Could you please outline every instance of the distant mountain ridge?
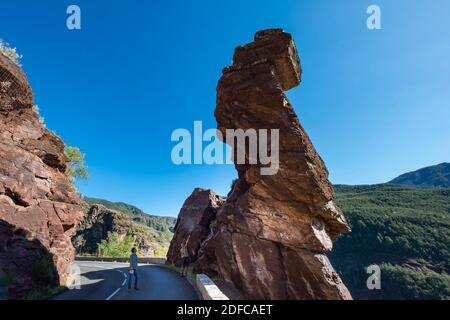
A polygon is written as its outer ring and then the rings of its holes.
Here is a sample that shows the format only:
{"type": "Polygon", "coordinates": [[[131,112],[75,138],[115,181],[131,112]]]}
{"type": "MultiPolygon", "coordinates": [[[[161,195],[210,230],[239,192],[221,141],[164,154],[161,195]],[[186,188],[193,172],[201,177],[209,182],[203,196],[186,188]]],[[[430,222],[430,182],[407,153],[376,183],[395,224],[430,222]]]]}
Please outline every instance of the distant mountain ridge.
{"type": "Polygon", "coordinates": [[[140,209],[132,205],[122,202],[112,202],[107,200],[94,198],[84,197],[84,202],[83,206],[85,213],[83,220],[78,224],[76,233],[72,238],[72,242],[78,254],[102,254],[114,256],[126,256],[130,248],[124,248],[133,245],[127,242],[127,236],[133,236],[134,245],[138,248],[138,252],[141,256],[152,257],[165,257],[172,237],[176,218],[150,215],[146,214],[140,209]]]}
{"type": "Polygon", "coordinates": [[[165,232],[167,231],[172,232],[176,222],[176,218],[172,217],[151,215],[144,212],[140,209],[135,206],[122,202],[113,202],[103,199],[87,197],[83,197],[85,202],[90,205],[103,205],[105,208],[123,213],[131,217],[133,221],[149,226],[156,230],[165,232]]]}
{"type": "Polygon", "coordinates": [[[352,228],[352,232],[339,238],[329,256],[332,263],[340,274],[355,299],[450,299],[450,176],[450,163],[443,163],[403,174],[387,183],[371,185],[334,185],[338,205],[343,211],[352,228]],[[365,268],[373,264],[379,265],[382,272],[382,290],[368,290],[366,283],[367,275],[365,268]]]}
{"type": "Polygon", "coordinates": [[[450,188],[450,163],[442,163],[437,165],[427,167],[411,172],[405,173],[387,183],[391,184],[410,186],[425,188],[450,188]]]}

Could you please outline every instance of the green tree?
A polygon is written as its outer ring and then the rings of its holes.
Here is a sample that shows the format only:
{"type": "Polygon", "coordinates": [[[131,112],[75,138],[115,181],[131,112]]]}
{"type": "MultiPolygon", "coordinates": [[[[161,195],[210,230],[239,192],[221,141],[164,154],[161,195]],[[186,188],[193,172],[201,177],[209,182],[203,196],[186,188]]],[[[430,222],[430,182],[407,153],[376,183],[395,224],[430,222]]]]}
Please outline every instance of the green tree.
{"type": "Polygon", "coordinates": [[[117,232],[108,232],[106,240],[102,240],[98,245],[98,252],[99,256],[112,257],[127,257],[129,254],[132,247],[133,249],[135,242],[135,238],[129,234],[124,236],[120,236],[117,232]]]}
{"type": "Polygon", "coordinates": [[[72,181],[78,178],[83,179],[87,179],[89,176],[87,167],[84,162],[85,158],[83,154],[78,147],[65,146],[65,154],[69,161],[67,165],[66,174],[72,181]]]}

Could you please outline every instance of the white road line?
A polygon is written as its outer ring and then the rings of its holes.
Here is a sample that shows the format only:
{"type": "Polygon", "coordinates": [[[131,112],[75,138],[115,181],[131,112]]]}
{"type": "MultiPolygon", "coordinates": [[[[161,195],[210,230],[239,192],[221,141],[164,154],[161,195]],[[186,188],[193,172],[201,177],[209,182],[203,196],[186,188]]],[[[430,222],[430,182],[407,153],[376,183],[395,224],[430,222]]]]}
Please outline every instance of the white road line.
{"type": "Polygon", "coordinates": [[[120,290],[125,284],[127,280],[127,276],[124,272],[120,270],[115,270],[114,268],[114,270],[119,272],[124,276],[124,280],[119,288],[115,290],[112,294],[105,299],[105,300],[109,300],[119,292],[120,290]]]}
{"type": "MultiPolygon", "coordinates": [[[[87,266],[92,267],[107,270],[113,270],[119,272],[124,276],[124,280],[119,288],[115,290],[112,294],[108,296],[105,300],[109,300],[117,294],[120,290],[126,283],[127,279],[127,275],[123,271],[114,269],[107,268],[103,266],[95,265],[89,265],[87,266]]],[[[87,267],[86,265],[85,267],[87,267]]]]}
{"type": "Polygon", "coordinates": [[[119,292],[122,287],[121,287],[117,289],[112,293],[112,294],[105,299],[106,300],[110,300],[113,296],[119,292]]]}

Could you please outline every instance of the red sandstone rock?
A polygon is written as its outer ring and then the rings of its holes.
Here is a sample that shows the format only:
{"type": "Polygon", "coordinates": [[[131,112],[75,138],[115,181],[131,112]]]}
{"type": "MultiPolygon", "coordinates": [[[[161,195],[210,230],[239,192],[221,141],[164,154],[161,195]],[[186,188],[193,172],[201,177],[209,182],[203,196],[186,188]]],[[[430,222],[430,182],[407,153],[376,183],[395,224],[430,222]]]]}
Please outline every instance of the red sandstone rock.
{"type": "Polygon", "coordinates": [[[58,284],[65,284],[69,269],[74,257],[74,251],[70,238],[74,234],[76,225],[83,215],[76,191],[65,173],[67,159],[64,154],[64,144],[58,137],[43,126],[33,108],[33,95],[25,75],[21,69],[0,53],[0,268],[12,276],[13,281],[9,288],[9,296],[13,298],[23,297],[32,290],[41,285],[58,284]],[[47,278],[38,275],[46,258],[50,260],[47,278]]]}
{"type": "Polygon", "coordinates": [[[211,222],[215,220],[217,211],[224,202],[223,198],[217,195],[212,190],[204,190],[197,187],[193,192],[186,200],[179,214],[175,227],[173,240],[171,242],[167,256],[167,263],[180,266],[182,262],[180,250],[187,240],[188,244],[187,248],[191,258],[191,261],[195,261],[202,242],[211,234],[212,230],[211,222]]]}
{"type": "Polygon", "coordinates": [[[233,187],[225,203],[218,211],[213,235],[203,241],[194,270],[218,277],[230,284],[246,298],[251,299],[351,299],[351,295],[323,253],[332,249],[332,243],[339,235],[350,231],[344,216],[335,203],[335,194],[329,181],[327,169],[301,125],[284,91],[299,84],[302,73],[296,47],[291,35],[279,29],[256,32],[255,41],[243,47],[236,48],[233,66],[225,68],[217,88],[217,104],[215,114],[219,129],[225,137],[225,129],[279,129],[279,151],[280,167],[275,175],[261,175],[261,164],[236,164],[239,178],[233,187]]]}

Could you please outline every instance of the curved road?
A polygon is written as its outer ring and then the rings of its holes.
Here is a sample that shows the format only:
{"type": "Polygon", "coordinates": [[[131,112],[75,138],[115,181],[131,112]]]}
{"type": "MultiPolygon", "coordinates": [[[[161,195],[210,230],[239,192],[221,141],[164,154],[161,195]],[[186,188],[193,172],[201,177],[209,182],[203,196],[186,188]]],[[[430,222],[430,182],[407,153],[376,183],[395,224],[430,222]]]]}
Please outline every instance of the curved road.
{"type": "Polygon", "coordinates": [[[74,288],[67,290],[53,298],[53,300],[194,300],[198,299],[197,295],[194,289],[188,281],[180,276],[177,272],[162,266],[145,264],[146,265],[139,265],[138,271],[139,281],[139,291],[128,292],[128,263],[102,262],[86,262],[76,262],[76,266],[80,267],[81,277],[81,285],[79,289],[74,288]]]}

